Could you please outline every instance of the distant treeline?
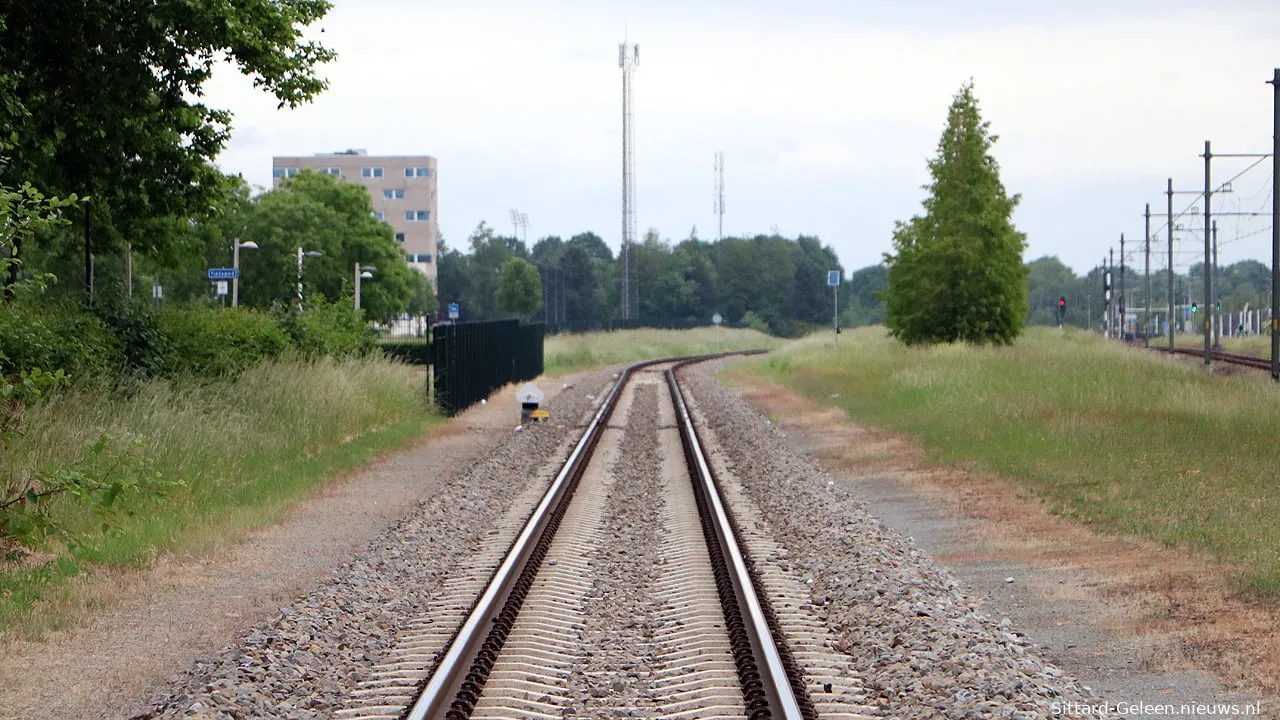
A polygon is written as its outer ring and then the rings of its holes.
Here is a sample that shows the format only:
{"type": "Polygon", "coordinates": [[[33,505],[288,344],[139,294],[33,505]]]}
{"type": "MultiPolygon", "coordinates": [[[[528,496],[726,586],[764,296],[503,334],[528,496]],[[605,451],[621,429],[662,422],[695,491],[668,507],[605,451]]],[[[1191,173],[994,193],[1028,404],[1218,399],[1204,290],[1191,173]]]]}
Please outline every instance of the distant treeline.
{"type": "MultiPolygon", "coordinates": [[[[884,265],[865,266],[846,277],[834,251],[816,237],[802,236],[792,239],[770,234],[705,241],[695,235],[674,243],[651,229],[633,251],[640,325],[655,327],[685,327],[709,324],[714,313],[720,313],[726,325],[750,326],[778,336],[794,336],[832,323],[832,291],[826,284],[828,270],[840,270],[839,306],[841,327],[882,324],[886,311],[879,297],[888,282],[884,265]]],[[[440,308],[458,302],[462,321],[504,318],[494,299],[501,264],[512,256],[527,259],[538,268],[543,287],[544,307],[531,320],[575,331],[619,326],[621,259],[595,234],[587,231],[565,240],[554,236],[541,238],[530,248],[517,238],[499,235],[483,222],[469,238],[469,253],[440,242],[438,274],[440,308]]],[[[1057,325],[1058,297],[1067,297],[1067,323],[1081,327],[1098,324],[1102,299],[1101,269],[1079,276],[1055,257],[1047,256],[1028,263],[1028,325],[1057,325]]],[[[1240,311],[1246,302],[1254,309],[1267,303],[1270,271],[1260,262],[1248,260],[1219,268],[1219,282],[1224,311],[1240,311]]],[[[1202,265],[1194,265],[1188,274],[1175,276],[1176,301],[1201,300],[1202,265]]],[[[1128,307],[1144,305],[1142,273],[1127,267],[1128,307]]],[[[1164,306],[1166,295],[1165,274],[1152,272],[1153,306],[1164,306]]]]}
{"type": "MultiPolygon", "coordinates": [[[[727,325],[747,325],[776,335],[793,336],[832,321],[832,291],[826,284],[828,270],[842,270],[834,251],[815,237],[782,238],[776,234],[708,241],[692,236],[675,244],[650,231],[633,249],[634,276],[637,284],[640,325],[674,327],[709,324],[717,312],[727,325]]],[[[502,318],[494,299],[500,266],[510,257],[520,257],[535,264],[542,280],[544,308],[531,319],[574,331],[619,325],[621,262],[600,237],[588,231],[565,240],[556,236],[539,239],[530,250],[517,238],[499,236],[483,222],[469,238],[469,254],[440,244],[438,278],[440,307],[458,302],[462,321],[502,318]]]]}

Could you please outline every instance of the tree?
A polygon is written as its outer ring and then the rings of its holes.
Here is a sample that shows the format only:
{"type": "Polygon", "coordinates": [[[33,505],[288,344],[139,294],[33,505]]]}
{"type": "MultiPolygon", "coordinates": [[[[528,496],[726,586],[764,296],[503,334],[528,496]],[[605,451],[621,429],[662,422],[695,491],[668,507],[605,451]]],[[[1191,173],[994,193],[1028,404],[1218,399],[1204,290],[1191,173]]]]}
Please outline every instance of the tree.
{"type": "Polygon", "coordinates": [[[51,0],[39,3],[6,3],[0,15],[0,120],[11,161],[0,166],[0,182],[16,186],[27,180],[51,193],[92,195],[93,249],[117,246],[127,236],[139,251],[163,250],[168,236],[135,232],[146,219],[200,212],[220,186],[220,176],[211,163],[230,138],[231,113],[200,103],[204,85],[218,62],[227,60],[278,100],[280,106],[297,107],[325,89],[328,83],[314,75],[317,67],[335,58],[334,52],[302,37],[304,27],[322,19],[331,6],[326,0],[208,0],[197,3],[159,3],[141,0],[90,2],[51,0]]]}
{"type": "Polygon", "coordinates": [[[1027,312],[1027,272],[1021,260],[1026,237],[1015,229],[1010,218],[1020,198],[1007,195],[999,177],[998,165],[989,152],[998,137],[988,134],[989,124],[982,120],[971,80],[954,97],[936,157],[928,162],[932,180],[923,204],[925,214],[896,224],[893,240],[894,254],[884,255],[889,268],[886,293],[886,323],[893,335],[907,344],[957,342],[1009,344],[1021,334],[1027,312]]]}
{"type": "Polygon", "coordinates": [[[405,263],[391,226],[373,217],[368,191],[359,185],[307,170],[254,200],[241,223],[241,240],[254,240],[260,248],[241,254],[241,303],[265,308],[276,302],[291,302],[296,296],[298,247],[322,253],[319,257],[305,258],[303,268],[304,295],[318,293],[333,303],[353,293],[355,263],[375,266],[374,279],[362,283],[361,304],[367,316],[383,322],[407,311],[412,300],[424,294],[428,279],[405,263]]]}
{"type": "Polygon", "coordinates": [[[495,295],[495,303],[500,310],[526,319],[542,308],[542,288],[541,281],[537,268],[530,262],[518,257],[512,257],[502,265],[495,295]]]}
{"type": "Polygon", "coordinates": [[[582,246],[572,243],[567,246],[561,259],[561,265],[564,275],[564,303],[566,324],[574,328],[593,328],[604,318],[596,301],[598,277],[593,260],[582,246]]]}
{"type": "Polygon", "coordinates": [[[0,253],[0,274],[3,278],[5,303],[12,300],[14,287],[18,282],[23,263],[23,245],[38,233],[48,230],[66,222],[61,212],[65,208],[74,208],[79,199],[73,194],[67,198],[47,197],[29,183],[24,183],[21,187],[11,188],[0,185],[0,253]]]}

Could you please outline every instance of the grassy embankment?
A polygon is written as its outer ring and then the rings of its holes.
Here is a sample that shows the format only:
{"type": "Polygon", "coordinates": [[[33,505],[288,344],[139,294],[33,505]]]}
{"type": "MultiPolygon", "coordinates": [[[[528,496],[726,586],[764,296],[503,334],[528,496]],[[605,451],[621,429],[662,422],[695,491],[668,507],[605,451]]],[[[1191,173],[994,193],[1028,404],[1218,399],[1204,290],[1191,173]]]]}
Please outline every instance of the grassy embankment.
{"type": "Polygon", "coordinates": [[[1011,348],[938,347],[908,350],[875,328],[844,334],[837,353],[826,338],[804,340],[752,363],[752,370],[793,388],[815,401],[841,407],[859,422],[909,434],[921,441],[934,461],[1001,475],[1037,494],[1056,513],[1106,532],[1136,535],[1205,552],[1239,569],[1240,588],[1277,598],[1280,587],[1280,489],[1274,479],[1279,464],[1280,392],[1262,372],[1210,377],[1200,367],[1112,343],[1078,332],[1034,328],[1011,348]]]}
{"type": "Polygon", "coordinates": [[[550,375],[564,374],[602,366],[642,361],[648,359],[694,355],[718,352],[780,347],[783,341],[751,329],[697,328],[686,330],[667,330],[645,329],[558,335],[548,337],[544,346],[545,372],[550,375]]]}
{"type": "MultiPolygon", "coordinates": [[[[267,526],[315,486],[416,438],[439,417],[426,408],[422,377],[409,367],[381,360],[268,361],[249,369],[234,381],[174,383],[156,381],[138,385],[131,394],[108,395],[88,390],[71,391],[29,410],[22,421],[26,433],[10,448],[9,467],[40,467],[74,462],[101,433],[146,443],[140,453],[163,476],[185,481],[161,500],[126,499],[133,516],[121,516],[118,532],[98,536],[82,551],[37,554],[20,563],[0,562],[0,632],[31,636],[76,621],[86,605],[94,602],[92,589],[75,578],[94,568],[143,566],[158,552],[191,552],[212,547],[249,529],[267,526]]],[[[55,509],[73,528],[91,529],[94,519],[72,503],[59,501],[55,509]]]]}

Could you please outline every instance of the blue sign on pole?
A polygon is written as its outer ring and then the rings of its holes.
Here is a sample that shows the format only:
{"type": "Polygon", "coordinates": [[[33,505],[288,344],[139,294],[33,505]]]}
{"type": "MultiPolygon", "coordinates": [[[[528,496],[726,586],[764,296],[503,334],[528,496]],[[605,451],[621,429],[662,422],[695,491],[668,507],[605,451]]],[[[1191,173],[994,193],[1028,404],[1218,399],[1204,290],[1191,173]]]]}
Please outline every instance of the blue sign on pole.
{"type": "Polygon", "coordinates": [[[840,282],[840,276],[841,274],[839,270],[832,270],[828,272],[827,285],[832,287],[839,286],[840,282]]]}
{"type": "Polygon", "coordinates": [[[238,269],[234,268],[209,268],[207,272],[208,279],[212,281],[217,280],[229,280],[238,278],[238,269]]]}
{"type": "Polygon", "coordinates": [[[456,320],[459,316],[459,305],[456,303],[450,303],[448,307],[448,315],[451,320],[456,320]]]}

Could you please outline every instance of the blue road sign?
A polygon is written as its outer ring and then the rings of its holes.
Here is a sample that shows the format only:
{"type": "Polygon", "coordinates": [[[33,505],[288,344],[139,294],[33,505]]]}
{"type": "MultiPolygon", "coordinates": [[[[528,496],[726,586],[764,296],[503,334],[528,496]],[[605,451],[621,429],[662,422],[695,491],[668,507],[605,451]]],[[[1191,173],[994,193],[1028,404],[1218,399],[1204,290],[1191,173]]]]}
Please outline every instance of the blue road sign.
{"type": "Polygon", "coordinates": [[[448,309],[448,315],[450,319],[454,319],[456,320],[459,316],[459,305],[456,303],[450,303],[448,309]]]}
{"type": "Polygon", "coordinates": [[[238,278],[238,269],[234,268],[208,268],[207,275],[209,280],[229,280],[238,278]]]}
{"type": "Polygon", "coordinates": [[[833,286],[831,287],[839,286],[840,282],[840,270],[832,270],[828,272],[827,286],[833,286]]]}

